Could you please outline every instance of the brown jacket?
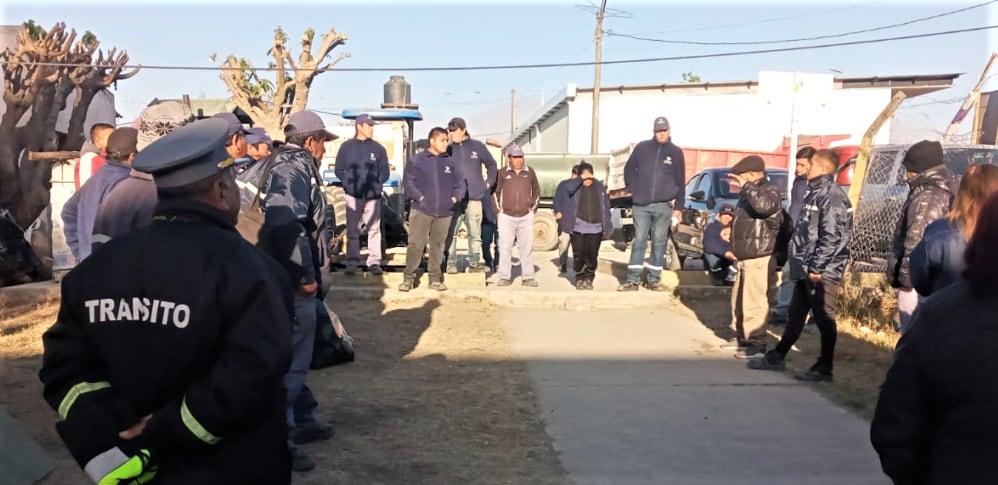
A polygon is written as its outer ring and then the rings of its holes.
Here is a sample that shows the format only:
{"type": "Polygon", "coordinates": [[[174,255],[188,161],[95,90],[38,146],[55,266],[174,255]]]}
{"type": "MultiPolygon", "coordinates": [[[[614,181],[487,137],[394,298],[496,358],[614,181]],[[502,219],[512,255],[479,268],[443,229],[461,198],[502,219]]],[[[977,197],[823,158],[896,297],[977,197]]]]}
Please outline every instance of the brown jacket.
{"type": "Polygon", "coordinates": [[[493,201],[497,214],[505,214],[512,217],[522,217],[536,212],[540,198],[540,185],[534,170],[525,165],[519,173],[515,172],[509,165],[498,171],[498,179],[493,201]]]}

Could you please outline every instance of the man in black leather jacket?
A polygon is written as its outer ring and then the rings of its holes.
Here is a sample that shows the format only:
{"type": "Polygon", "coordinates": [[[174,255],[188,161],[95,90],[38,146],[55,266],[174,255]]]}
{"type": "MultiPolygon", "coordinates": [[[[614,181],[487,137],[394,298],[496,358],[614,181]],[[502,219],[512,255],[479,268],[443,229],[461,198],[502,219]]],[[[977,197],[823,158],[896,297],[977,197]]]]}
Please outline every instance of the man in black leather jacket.
{"type": "Polygon", "coordinates": [[[923,140],[911,146],[907,152],[902,163],[907,171],[910,189],[907,199],[903,206],[895,232],[887,269],[888,281],[894,288],[898,288],[899,322],[902,334],[906,331],[918,302],[918,294],[912,288],[909,266],[909,256],[920,241],[926,227],[935,220],[947,215],[958,188],[959,178],[944,165],[942,146],[939,142],[923,140]]]}
{"type": "Polygon", "coordinates": [[[768,291],[775,278],[774,251],[782,218],[782,198],[777,188],[770,184],[765,177],[765,164],[760,156],[748,156],[734,165],[731,173],[736,182],[740,184],[740,197],[732,223],[732,252],[737,261],[737,274],[732,293],[732,325],[736,332],[736,338],[721,348],[738,350],[736,357],[746,359],[763,357],[766,350],[766,320],[769,313],[768,291]]]}

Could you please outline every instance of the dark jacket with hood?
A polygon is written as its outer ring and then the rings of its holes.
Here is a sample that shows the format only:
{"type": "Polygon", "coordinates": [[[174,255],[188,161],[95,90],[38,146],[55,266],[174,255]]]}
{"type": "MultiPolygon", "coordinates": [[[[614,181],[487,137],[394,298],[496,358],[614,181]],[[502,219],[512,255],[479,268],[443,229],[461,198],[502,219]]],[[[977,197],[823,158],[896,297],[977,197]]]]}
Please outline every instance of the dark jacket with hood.
{"type": "MultiPolygon", "coordinates": [[[[571,233],[575,228],[578,212],[578,208],[580,200],[580,190],[583,185],[583,178],[577,178],[564,181],[566,183],[565,190],[565,198],[559,206],[563,215],[559,225],[563,232],[571,233]]],[[[610,210],[610,201],[604,186],[597,180],[593,179],[593,183],[591,187],[599,194],[600,200],[600,208],[602,216],[601,222],[603,227],[603,238],[608,239],[612,236],[613,228],[610,210]]]]}
{"type": "Polygon", "coordinates": [[[998,461],[994,458],[998,447],[998,387],[994,385],[994,369],[998,368],[998,294],[995,290],[963,279],[919,302],[910,330],[902,335],[893,358],[893,363],[882,386],[871,428],[871,441],[879,455],[883,470],[898,485],[994,484],[998,475],[998,461]]]}
{"type": "Polygon", "coordinates": [[[465,181],[453,159],[447,154],[435,155],[427,150],[422,152],[415,154],[405,167],[403,175],[403,186],[405,195],[411,202],[411,208],[433,217],[449,217],[453,215],[455,204],[452,197],[459,202],[467,191],[465,181]]]}
{"type": "Polygon", "coordinates": [[[910,276],[913,287],[921,296],[928,296],[960,280],[965,267],[964,254],[967,243],[964,237],[962,223],[953,223],[947,217],[933,222],[926,227],[922,239],[912,252],[909,258],[910,264],[910,276]]]}
{"type": "Polygon", "coordinates": [[[841,284],[849,256],[849,245],[852,234],[852,212],[851,205],[845,192],[837,185],[834,174],[821,176],[809,182],[809,190],[803,202],[803,208],[796,222],[789,249],[790,278],[794,281],[804,280],[810,274],[821,275],[822,281],[834,284],[841,284]]]}
{"type": "Polygon", "coordinates": [[[922,172],[909,183],[910,191],[901,211],[900,218],[897,224],[887,268],[888,281],[894,288],[912,288],[909,257],[922,238],[925,228],[932,222],[947,215],[958,188],[959,181],[957,176],[942,164],[922,172]]]}
{"type": "Polygon", "coordinates": [[[639,206],[663,202],[674,202],[673,210],[683,210],[685,199],[684,191],[686,174],[684,154],[681,148],[672,143],[671,139],[665,143],[659,143],[654,138],[637,143],[625,165],[624,174],[625,186],[632,195],[633,204],[639,206]]]}
{"type": "Polygon", "coordinates": [[[341,180],[343,188],[346,194],[359,200],[377,200],[381,198],[383,184],[389,179],[390,169],[386,150],[381,144],[372,139],[360,140],[353,138],[343,143],[336,154],[335,175],[341,180]]]}
{"type": "Polygon", "coordinates": [[[449,144],[448,153],[460,171],[465,180],[466,188],[465,194],[458,198],[459,203],[463,200],[482,200],[490,191],[495,190],[498,165],[485,144],[468,136],[464,141],[449,144]],[[484,164],[487,173],[483,179],[482,175],[482,168],[484,164]]]}
{"type": "Polygon", "coordinates": [[[91,252],[96,252],[101,246],[109,241],[152,223],[152,219],[158,202],[158,196],[152,175],[132,169],[128,177],[116,184],[106,197],[101,204],[94,221],[91,252]]]}
{"type": "Polygon", "coordinates": [[[574,225],[574,221],[568,221],[564,216],[564,212],[570,199],[569,188],[577,180],[571,178],[560,181],[556,188],[552,204],[552,209],[555,214],[560,212],[563,213],[562,219],[558,220],[559,231],[563,233],[570,233],[574,225]]]}
{"type": "Polygon", "coordinates": [[[782,205],[782,197],[778,189],[764,177],[756,181],[743,184],[740,191],[740,195],[732,223],[732,251],[738,260],[745,260],[773,256],[776,245],[783,216],[782,205]]]}

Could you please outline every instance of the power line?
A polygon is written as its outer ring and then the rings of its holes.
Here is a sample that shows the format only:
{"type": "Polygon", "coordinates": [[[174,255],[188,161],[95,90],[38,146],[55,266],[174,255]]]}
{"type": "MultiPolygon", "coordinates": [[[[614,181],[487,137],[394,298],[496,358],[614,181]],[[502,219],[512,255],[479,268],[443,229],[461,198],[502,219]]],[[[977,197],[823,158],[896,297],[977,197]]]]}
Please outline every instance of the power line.
{"type": "Polygon", "coordinates": [[[623,37],[637,40],[673,44],[709,46],[765,45],[789,43],[837,38],[880,31],[914,24],[960,13],[997,3],[998,0],[991,0],[986,2],[955,10],[894,24],[842,33],[800,38],[762,41],[718,42],[708,42],[649,38],[636,35],[614,32],[610,29],[605,33],[609,36],[623,37]]]}
{"type": "MultiPolygon", "coordinates": [[[[731,57],[812,50],[839,47],[885,43],[897,41],[929,38],[997,29],[998,25],[986,26],[882,38],[812,45],[703,54],[648,58],[629,59],[602,61],[601,65],[634,64],[731,57]]],[[[414,72],[437,71],[474,71],[535,69],[595,66],[596,62],[585,61],[579,62],[497,65],[434,67],[339,67],[333,70],[339,72],[414,72]]],[[[128,65],[123,68],[140,68],[148,70],[179,70],[202,71],[243,70],[238,68],[194,66],[140,65],[128,65]]],[[[39,62],[17,62],[21,65],[34,65],[52,67],[70,67],[89,66],[91,64],[39,62]]],[[[258,68],[257,71],[276,71],[276,68],[258,68]]],[[[10,61],[0,61],[0,65],[12,64],[10,61]]]]}
{"type": "Polygon", "coordinates": [[[848,6],[828,9],[818,10],[800,14],[787,16],[770,18],[752,22],[729,24],[722,24],[704,27],[681,29],[677,29],[662,31],[638,33],[633,35],[651,35],[677,33],[696,32],[743,27],[778,22],[828,13],[855,9],[877,3],[879,3],[875,1],[848,6]]]}

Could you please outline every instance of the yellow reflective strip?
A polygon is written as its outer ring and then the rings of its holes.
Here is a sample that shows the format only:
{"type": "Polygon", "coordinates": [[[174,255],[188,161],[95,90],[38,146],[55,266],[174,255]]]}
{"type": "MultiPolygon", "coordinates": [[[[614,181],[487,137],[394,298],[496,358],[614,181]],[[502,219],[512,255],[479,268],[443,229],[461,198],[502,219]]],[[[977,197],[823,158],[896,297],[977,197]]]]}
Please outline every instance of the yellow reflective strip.
{"type": "Polygon", "coordinates": [[[186,403],[186,396],[182,402],[181,411],[181,417],[183,422],[188,429],[194,436],[208,444],[213,445],[221,441],[221,438],[214,435],[207,431],[193,416],[186,403]]]}
{"type": "Polygon", "coordinates": [[[67,418],[68,413],[75,402],[80,396],[86,393],[108,388],[111,387],[109,382],[103,381],[98,382],[86,382],[78,383],[69,390],[59,405],[58,412],[63,421],[67,418]]]}

